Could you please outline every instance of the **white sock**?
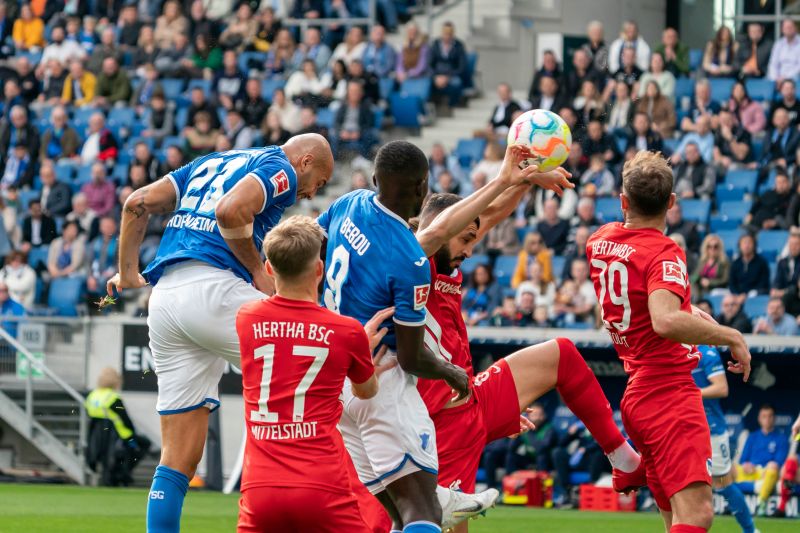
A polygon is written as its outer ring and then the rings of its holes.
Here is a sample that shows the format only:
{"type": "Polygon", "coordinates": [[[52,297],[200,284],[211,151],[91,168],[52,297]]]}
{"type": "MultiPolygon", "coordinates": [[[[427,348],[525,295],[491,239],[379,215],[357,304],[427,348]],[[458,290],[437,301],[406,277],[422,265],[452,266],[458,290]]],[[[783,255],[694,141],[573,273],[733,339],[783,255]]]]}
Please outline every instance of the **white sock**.
{"type": "Polygon", "coordinates": [[[612,467],[627,473],[633,472],[638,468],[641,461],[641,457],[630,445],[626,440],[625,442],[616,449],[607,455],[612,467]]]}

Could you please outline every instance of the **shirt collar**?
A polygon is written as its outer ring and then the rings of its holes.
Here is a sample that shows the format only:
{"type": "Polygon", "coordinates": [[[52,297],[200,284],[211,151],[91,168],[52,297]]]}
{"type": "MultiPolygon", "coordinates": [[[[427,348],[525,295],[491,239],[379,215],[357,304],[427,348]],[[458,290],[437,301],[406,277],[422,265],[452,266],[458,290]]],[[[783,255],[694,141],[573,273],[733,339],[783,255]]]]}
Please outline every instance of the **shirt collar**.
{"type": "Polygon", "coordinates": [[[379,201],[376,193],[373,197],[373,201],[378,208],[383,211],[391,217],[395,219],[405,226],[405,227],[410,229],[408,222],[394,212],[390,210],[379,201]]]}

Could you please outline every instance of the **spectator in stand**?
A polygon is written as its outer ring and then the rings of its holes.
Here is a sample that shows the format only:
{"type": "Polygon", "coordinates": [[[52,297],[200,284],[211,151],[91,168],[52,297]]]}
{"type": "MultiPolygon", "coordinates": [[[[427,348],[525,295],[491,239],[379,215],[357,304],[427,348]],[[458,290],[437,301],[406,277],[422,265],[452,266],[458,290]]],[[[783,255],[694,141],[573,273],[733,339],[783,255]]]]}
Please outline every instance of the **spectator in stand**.
{"type": "MultiPolygon", "coordinates": [[[[119,43],[124,52],[133,52],[137,45],[138,38],[143,22],[138,19],[137,5],[127,4],[122,7],[119,18],[117,22],[117,26],[119,37],[119,43]]],[[[108,17],[113,21],[115,17],[108,17]]]]}
{"type": "Polygon", "coordinates": [[[269,103],[262,97],[262,84],[260,78],[249,78],[245,85],[245,95],[235,103],[235,108],[238,109],[248,126],[257,128],[262,124],[267,112],[269,109],[269,103]]]}
{"type": "Polygon", "coordinates": [[[515,255],[519,253],[520,247],[519,238],[515,226],[515,222],[513,217],[508,217],[493,227],[487,232],[486,237],[482,240],[476,253],[485,253],[489,258],[490,265],[494,263],[498,255],[515,255]]]}
{"type": "Polygon", "coordinates": [[[733,113],[738,121],[746,131],[752,134],[758,134],[765,130],[766,123],[766,117],[763,108],[761,104],[752,100],[749,95],[743,82],[738,82],[733,86],[727,108],[733,113]]]}
{"type": "MultiPolygon", "coordinates": [[[[626,83],[632,91],[638,88],[637,84],[642,75],[645,71],[636,65],[636,51],[632,48],[624,48],[622,51],[621,61],[619,69],[611,73],[611,78],[614,83],[626,83]]],[[[606,93],[604,94],[610,95],[614,84],[610,83],[605,87],[606,93]]]]}
{"type": "Polygon", "coordinates": [[[267,6],[261,10],[259,18],[259,27],[252,44],[256,51],[267,52],[274,41],[278,31],[283,27],[280,19],[276,17],[275,10],[272,6],[267,6]]]}
{"type": "Polygon", "coordinates": [[[362,60],[366,71],[371,73],[380,78],[390,78],[396,66],[397,54],[393,47],[385,40],[386,31],[384,27],[380,25],[376,25],[371,29],[369,42],[364,52],[362,60]]]}
{"type": "Polygon", "coordinates": [[[495,327],[514,327],[518,326],[518,315],[514,295],[503,296],[503,300],[501,306],[492,311],[491,325],[495,327]]]}
{"type": "Polygon", "coordinates": [[[151,183],[158,180],[161,176],[158,172],[158,160],[153,154],[146,142],[139,140],[134,146],[134,150],[133,157],[130,162],[134,164],[140,165],[144,168],[146,177],[147,183],[151,183]]]}
{"type": "Polygon", "coordinates": [[[705,48],[702,65],[705,74],[709,77],[731,77],[734,73],[734,58],[738,49],[738,44],[733,38],[731,30],[726,26],[720,26],[715,35],[714,39],[708,42],[705,48]]]}
{"type": "Polygon", "coordinates": [[[408,79],[414,79],[423,77],[429,75],[430,59],[430,49],[427,40],[427,36],[419,30],[418,26],[413,22],[409,22],[406,26],[406,35],[396,61],[395,70],[395,78],[399,84],[408,79]]]}
{"type": "Polygon", "coordinates": [[[767,305],[766,315],[755,320],[753,326],[753,334],[792,336],[798,335],[798,326],[796,318],[785,311],[785,307],[781,298],[775,297],[771,297],[767,305]]]}
{"type": "Polygon", "coordinates": [[[70,63],[69,74],[66,78],[63,86],[62,101],[63,105],[72,105],[79,107],[93,104],[94,102],[97,79],[91,72],[85,71],[81,61],[75,60],[70,63]]]}
{"type": "Polygon", "coordinates": [[[29,153],[26,145],[19,141],[6,155],[2,160],[0,171],[0,188],[5,190],[12,186],[17,189],[30,188],[33,184],[33,178],[35,171],[35,165],[29,153]]]}
{"type": "Polygon", "coordinates": [[[0,271],[0,284],[4,284],[7,288],[8,294],[12,300],[18,302],[27,309],[33,308],[36,289],[36,272],[26,262],[26,254],[21,251],[12,251],[5,257],[5,265],[0,271]]]}
{"type": "Polygon", "coordinates": [[[464,184],[465,180],[462,169],[454,156],[449,156],[441,143],[434,143],[431,149],[430,157],[428,157],[430,182],[435,182],[438,178],[439,174],[443,172],[448,172],[460,183],[464,184]]]}
{"type": "Polygon", "coordinates": [[[765,404],[760,407],[758,414],[758,420],[759,430],[751,432],[746,441],[740,457],[736,465],[736,478],[737,482],[749,481],[754,483],[758,491],[758,501],[756,515],[765,517],[768,498],[772,496],[779,477],[779,470],[786,460],[788,453],[788,438],[784,433],[775,428],[775,410],[771,405],[765,404]]]}
{"type": "Polygon", "coordinates": [[[594,196],[612,196],[615,191],[615,179],[614,175],[608,168],[603,153],[593,153],[589,159],[589,169],[580,177],[581,190],[585,190],[590,186],[594,196]]]}
{"type": "Polygon", "coordinates": [[[610,132],[616,132],[627,133],[634,114],[635,106],[630,96],[630,89],[625,83],[617,83],[614,88],[614,96],[613,103],[608,107],[608,111],[605,115],[606,120],[605,125],[606,130],[610,132]]]}
{"type": "Polygon", "coordinates": [[[719,112],[721,108],[719,103],[711,99],[710,82],[706,79],[700,79],[695,84],[695,93],[694,98],[688,111],[688,115],[683,118],[679,128],[685,132],[693,132],[697,130],[697,123],[701,116],[710,119],[716,116],[719,112]]]}
{"type": "Polygon", "coordinates": [[[48,107],[52,107],[61,104],[62,96],[66,79],[68,74],[62,64],[56,61],[50,61],[43,76],[41,91],[36,102],[32,104],[31,108],[48,107]]]}
{"type": "Polygon", "coordinates": [[[294,71],[300,68],[302,63],[309,60],[313,62],[317,72],[323,72],[327,69],[332,53],[329,47],[323,42],[319,28],[314,27],[310,27],[305,30],[303,37],[303,41],[298,46],[299,53],[295,59],[300,62],[293,66],[294,71]]]}
{"type": "Polygon", "coordinates": [[[643,71],[648,69],[651,50],[648,44],[639,34],[638,26],[636,22],[629,20],[623,23],[622,31],[620,37],[611,43],[609,50],[608,69],[612,73],[618,71],[622,63],[623,51],[628,48],[634,49],[636,53],[636,65],[643,71]]]}
{"type": "MultiPolygon", "coordinates": [[[[562,71],[554,52],[548,49],[543,52],[542,59],[542,65],[535,73],[530,86],[528,94],[528,100],[532,102],[537,97],[541,96],[541,79],[545,77],[551,78],[556,81],[557,86],[562,76],[562,71]]],[[[537,106],[532,107],[537,109],[537,106]]]]}
{"type": "Polygon", "coordinates": [[[709,234],[703,240],[700,257],[696,267],[692,272],[690,279],[692,284],[692,296],[698,300],[706,297],[714,290],[728,288],[730,264],[721,239],[715,234],[709,234]]]}
{"type": "Polygon", "coordinates": [[[570,221],[571,231],[569,242],[574,244],[575,240],[575,236],[578,228],[587,228],[593,231],[604,223],[597,215],[595,203],[593,198],[585,196],[578,200],[575,215],[570,221]]]}
{"type": "Polygon", "coordinates": [[[272,103],[268,111],[277,113],[280,119],[280,123],[282,128],[291,133],[296,132],[300,127],[300,108],[294,102],[287,98],[283,89],[278,88],[273,92],[272,103]]]}
{"type": "Polygon", "coordinates": [[[21,144],[25,146],[29,155],[34,162],[40,152],[40,138],[37,129],[29,122],[27,110],[22,106],[16,105],[12,107],[8,118],[4,119],[0,123],[0,157],[4,160],[7,158],[12,148],[21,144]]]}
{"type": "Polygon", "coordinates": [[[784,19],[781,25],[783,37],[776,41],[772,48],[767,71],[767,78],[775,82],[778,88],[781,82],[786,79],[796,79],[800,74],[800,39],[797,35],[797,28],[795,22],[790,19],[784,19]]]}
{"type": "Polygon", "coordinates": [[[670,100],[674,99],[675,91],[675,76],[669,71],[665,69],[665,64],[664,59],[661,53],[656,52],[651,55],[650,66],[650,71],[643,74],[639,81],[639,89],[638,94],[640,98],[646,94],[646,86],[651,80],[656,82],[659,85],[660,93],[670,100]]]}
{"type": "Polygon", "coordinates": [[[750,134],[737,122],[733,113],[723,108],[719,115],[719,124],[714,134],[715,138],[714,155],[714,164],[722,175],[730,169],[743,168],[755,168],[756,164],[752,155],[750,134]]]}
{"type": "Polygon", "coordinates": [[[485,132],[476,132],[480,134],[485,133],[491,140],[499,136],[505,136],[513,121],[514,114],[521,110],[521,106],[513,97],[511,86],[507,83],[500,83],[497,87],[498,104],[494,107],[485,132]]]}
{"type": "Polygon", "coordinates": [[[97,75],[99,74],[102,69],[103,62],[108,58],[112,58],[116,59],[118,63],[122,62],[123,56],[122,52],[115,42],[116,34],[114,28],[109,26],[103,29],[101,34],[100,43],[94,49],[86,65],[87,69],[97,75]]]}
{"type": "Polygon", "coordinates": [[[174,36],[178,34],[188,35],[189,23],[187,18],[182,15],[180,2],[176,0],[167,0],[163,5],[163,14],[157,18],[154,35],[158,48],[164,49],[168,48],[172,45],[174,36]]]}
{"type": "Polygon", "coordinates": [[[74,60],[83,60],[87,54],[83,47],[75,41],[65,39],[65,32],[63,27],[56,26],[52,28],[49,44],[45,47],[40,61],[40,65],[46,65],[49,61],[53,60],[57,61],[63,65],[65,65],[74,60]]]}
{"type": "Polygon", "coordinates": [[[356,170],[351,176],[351,180],[350,191],[361,190],[372,190],[367,176],[364,172],[360,170],[356,170]]]}
{"type": "Polygon", "coordinates": [[[220,126],[220,122],[216,107],[206,99],[202,88],[196,87],[190,91],[190,104],[187,110],[187,125],[183,132],[184,136],[195,120],[197,113],[203,112],[207,114],[211,123],[212,129],[218,129],[220,126]]]}
{"type": "Polygon", "coordinates": [[[324,2],[321,0],[294,0],[292,9],[289,14],[290,18],[307,19],[314,19],[321,18],[324,14],[324,2]]]}
{"type": "Polygon", "coordinates": [[[577,142],[582,143],[585,137],[586,125],[580,121],[578,115],[572,107],[568,106],[565,106],[558,110],[558,115],[563,119],[572,132],[572,136],[573,142],[577,142]]]}
{"type": "Polygon", "coordinates": [[[171,145],[166,148],[166,157],[164,161],[158,165],[158,176],[164,176],[182,166],[187,162],[183,152],[179,145],[171,145]]]}
{"type": "Polygon", "coordinates": [[[347,98],[336,114],[334,122],[334,132],[332,136],[332,148],[337,157],[344,143],[354,145],[360,156],[366,159],[371,159],[371,153],[373,148],[379,141],[374,131],[374,117],[369,104],[364,98],[364,92],[361,84],[354,82],[349,82],[347,92],[347,98]]]}
{"type": "Polygon", "coordinates": [[[760,23],[752,22],[747,25],[747,30],[746,34],[740,42],[736,54],[733,67],[735,72],[738,72],[741,78],[746,78],[750,77],[761,78],[767,73],[772,46],[772,42],[768,39],[764,37],[764,28],[760,23]]]}
{"type": "Polygon", "coordinates": [[[711,117],[704,115],[700,115],[697,120],[694,131],[686,134],[682,138],[671,158],[672,165],[676,165],[687,158],[686,150],[688,146],[692,144],[696,146],[703,161],[709,162],[713,161],[713,152],[715,139],[711,127],[711,117]]]}
{"type": "Polygon", "coordinates": [[[775,275],[770,294],[772,298],[781,298],[785,301],[798,298],[798,283],[800,283],[800,234],[796,229],[790,233],[787,245],[787,255],[778,261],[775,275]]]}
{"type": "Polygon", "coordinates": [[[587,131],[588,135],[583,141],[582,146],[584,154],[589,158],[593,155],[598,153],[603,155],[604,160],[610,165],[616,164],[619,160],[620,156],[616,142],[610,134],[606,133],[600,120],[592,120],[588,125],[587,131]]]}
{"type": "Polygon", "coordinates": [[[160,48],[153,62],[162,77],[169,78],[185,78],[190,77],[191,73],[192,64],[191,60],[192,48],[186,34],[182,33],[178,33],[172,36],[172,44],[164,48],[160,48]]]}
{"type": "Polygon", "coordinates": [[[22,96],[20,87],[16,78],[8,78],[3,84],[3,99],[0,103],[1,116],[7,117],[9,110],[18,105],[20,106],[27,107],[27,102],[22,96]]]}
{"type": "Polygon", "coordinates": [[[130,99],[132,91],[130,81],[125,71],[121,69],[115,58],[109,57],[104,60],[102,64],[102,71],[97,79],[95,104],[102,107],[117,106],[124,106],[130,99]]]}
{"type": "Polygon", "coordinates": [[[141,136],[147,138],[153,138],[159,146],[165,137],[173,135],[175,131],[174,121],[175,107],[173,102],[167,102],[163,92],[159,92],[154,94],[150,100],[149,111],[146,115],[145,125],[146,129],[142,131],[141,136]]]}
{"type": "Polygon", "coordinates": [[[109,213],[113,209],[116,199],[115,185],[107,179],[105,166],[98,161],[91,166],[91,181],[83,185],[80,192],[86,197],[89,206],[98,216],[102,217],[109,213]]]}
{"type": "Polygon", "coordinates": [[[186,68],[192,78],[198,78],[209,79],[213,78],[214,72],[220,70],[222,63],[222,51],[220,47],[210,42],[208,36],[199,33],[193,40],[194,46],[189,61],[186,62],[186,68]]]}
{"type": "Polygon", "coordinates": [[[301,128],[297,131],[296,135],[312,133],[321,135],[327,139],[329,135],[328,129],[325,127],[318,124],[317,115],[315,111],[312,107],[303,107],[300,114],[301,122],[301,128]]]}
{"type": "Polygon", "coordinates": [[[552,451],[552,460],[556,473],[554,483],[558,488],[560,493],[564,495],[561,504],[568,507],[575,506],[573,485],[571,481],[571,473],[575,471],[589,472],[589,481],[594,484],[608,469],[608,462],[595,440],[581,421],[571,424],[566,433],[560,435],[559,441],[552,451]]]}
{"type": "Polygon", "coordinates": [[[218,72],[214,81],[213,86],[220,105],[227,110],[234,108],[235,101],[239,100],[244,92],[245,80],[244,74],[239,70],[236,51],[228,50],[223,54],[223,66],[220,72],[218,72]]]}
{"type": "Polygon", "coordinates": [[[769,117],[770,123],[773,123],[774,114],[776,110],[781,108],[786,110],[789,116],[790,127],[795,128],[800,122],[800,102],[796,95],[796,84],[794,80],[790,79],[785,79],[779,86],[780,96],[778,100],[772,102],[769,117]]]}
{"type": "Polygon", "coordinates": [[[49,247],[47,265],[48,263],[48,271],[52,279],[83,274],[85,270],[84,257],[85,259],[85,239],[81,232],[77,222],[66,222],[63,228],[61,237],[57,238],[50,243],[49,247]]]}
{"type": "Polygon", "coordinates": [[[565,260],[563,269],[559,277],[563,280],[571,279],[572,266],[572,262],[577,259],[581,259],[586,260],[586,244],[595,227],[601,225],[601,221],[597,220],[598,224],[590,226],[585,225],[581,222],[577,227],[574,227],[574,234],[564,253],[565,260]]]}
{"type": "Polygon", "coordinates": [[[218,130],[212,127],[211,117],[206,111],[200,111],[195,116],[193,125],[188,130],[185,135],[187,157],[191,160],[214,151],[217,143],[217,139],[220,134],[218,130]]]}
{"type": "Polygon", "coordinates": [[[332,63],[340,60],[344,61],[345,65],[349,66],[351,62],[357,59],[359,60],[363,57],[367,44],[364,39],[363,30],[358,26],[352,26],[347,32],[344,41],[335,48],[330,61],[332,63]]]}
{"type": "Polygon", "coordinates": [[[87,199],[85,195],[81,193],[77,193],[72,198],[72,211],[68,213],[65,220],[68,222],[77,222],[82,232],[92,237],[98,232],[98,221],[96,213],[90,208],[87,199]]]}
{"type": "Polygon", "coordinates": [[[590,81],[596,85],[598,91],[603,91],[605,84],[605,78],[602,73],[594,69],[589,55],[582,49],[577,49],[573,56],[573,69],[569,72],[565,74],[562,90],[567,99],[571,100],[577,97],[585,81],[590,81]]]}
{"type": "Polygon", "coordinates": [[[769,292],[769,285],[770,275],[768,263],[762,256],[756,253],[755,238],[750,234],[745,234],[740,237],[738,242],[739,254],[734,260],[731,266],[729,290],[743,303],[746,298],[760,294],[765,294],[769,292]]]}
{"type": "Polygon", "coordinates": [[[604,28],[601,22],[594,20],[587,25],[586,33],[588,40],[581,48],[589,55],[592,60],[592,64],[593,68],[600,72],[608,72],[608,48],[604,41],[604,28]]]}
{"type": "Polygon", "coordinates": [[[631,133],[627,142],[628,151],[632,150],[637,152],[641,150],[656,151],[663,151],[663,141],[661,136],[651,128],[650,120],[646,112],[636,112],[633,117],[631,133]]]}
{"type": "Polygon", "coordinates": [[[683,219],[682,214],[682,210],[679,200],[667,211],[666,220],[666,234],[671,235],[677,233],[684,237],[688,250],[693,252],[697,252],[700,245],[700,237],[696,223],[683,219]]]}
{"type": "Polygon", "coordinates": [[[491,267],[482,264],[477,266],[470,277],[462,303],[462,311],[465,315],[465,323],[469,326],[486,325],[493,311],[501,304],[502,290],[495,280],[491,267]]]}
{"type": "Polygon", "coordinates": [[[779,229],[786,229],[789,225],[786,217],[793,194],[788,174],[784,168],[778,168],[775,177],[775,184],[773,188],[755,197],[750,213],[746,216],[744,221],[753,231],[779,229]]]}
{"type": "Polygon", "coordinates": [[[233,15],[229,18],[226,28],[219,37],[219,43],[226,49],[241,52],[254,40],[258,30],[258,22],[254,16],[250,5],[246,2],[241,2],[233,15]]]}
{"type": "Polygon", "coordinates": [[[524,281],[517,287],[516,294],[516,300],[519,305],[525,293],[532,293],[537,307],[546,307],[548,317],[555,302],[556,292],[555,282],[551,281],[547,281],[542,278],[543,272],[542,265],[535,261],[528,266],[528,279],[524,281]]]}
{"type": "Polygon", "coordinates": [[[31,248],[50,244],[56,236],[56,225],[53,219],[43,213],[41,202],[39,199],[34,199],[29,203],[28,210],[28,215],[23,219],[22,226],[22,243],[20,249],[26,254],[30,252],[31,248]]]}
{"type": "Polygon", "coordinates": [[[110,164],[117,158],[118,152],[118,146],[117,141],[109,129],[105,125],[105,118],[103,114],[99,112],[91,115],[89,119],[89,133],[87,138],[83,145],[80,156],[82,164],[87,165],[98,161],[110,164]]]}
{"type": "Polygon", "coordinates": [[[132,62],[133,66],[137,67],[137,74],[140,75],[140,69],[145,65],[155,63],[159,56],[160,51],[155,40],[154,31],[152,26],[147,25],[141,27],[136,49],[132,56],[132,62]]]}
{"type": "Polygon", "coordinates": [[[36,51],[40,50],[45,44],[45,29],[43,20],[33,14],[30,4],[22,3],[19,13],[19,18],[14,22],[12,32],[12,38],[17,52],[36,51]]]}
{"type": "Polygon", "coordinates": [[[663,57],[666,70],[672,73],[676,77],[689,75],[689,47],[680,41],[678,32],[673,28],[669,27],[663,30],[661,43],[654,49],[654,53],[658,53],[663,57]]]}
{"type": "Polygon", "coordinates": [[[650,80],[645,87],[645,95],[640,98],[636,106],[636,112],[645,114],[649,119],[652,129],[664,138],[670,138],[676,125],[676,116],[674,106],[671,100],[662,95],[659,86],[655,81],[650,80]]]}
{"type": "Polygon", "coordinates": [[[431,191],[435,193],[445,193],[460,194],[460,183],[454,179],[454,177],[449,172],[445,171],[440,173],[435,181],[431,183],[431,191]]]}
{"type": "Polygon", "coordinates": [[[505,152],[504,148],[497,142],[492,141],[487,143],[483,153],[483,157],[478,163],[473,166],[471,173],[471,178],[478,175],[484,176],[487,181],[492,179],[499,174],[502,165],[505,152]]]}
{"type": "Polygon", "coordinates": [[[127,186],[134,190],[142,188],[150,183],[148,179],[146,171],[143,165],[136,163],[130,164],[128,175],[127,186]]]}
{"type": "Polygon", "coordinates": [[[517,288],[521,283],[527,279],[530,263],[535,261],[541,264],[542,268],[542,279],[548,281],[553,281],[552,262],[552,252],[544,246],[542,236],[536,231],[531,231],[525,237],[522,249],[519,253],[516,267],[511,282],[512,288],[517,288]]]}
{"type": "MultiPolygon", "coordinates": [[[[596,85],[587,79],[581,86],[580,94],[574,99],[573,104],[574,109],[578,113],[580,122],[587,124],[591,121],[596,120],[604,123],[606,119],[606,103],[602,95],[597,89],[596,85]]],[[[613,88],[613,83],[608,85],[613,88]]]]}
{"type": "Polygon", "coordinates": [[[683,148],[683,157],[678,158],[678,164],[673,168],[674,180],[674,191],[680,199],[700,198],[707,200],[711,198],[714,193],[716,182],[716,172],[713,165],[707,163],[701,155],[699,147],[696,142],[689,142],[683,148]]]}
{"type": "Polygon", "coordinates": [[[440,37],[433,42],[431,49],[431,69],[433,76],[433,96],[446,96],[449,106],[453,107],[459,104],[462,96],[462,79],[466,73],[467,63],[466,49],[463,43],[455,37],[455,26],[450,22],[445,22],[442,26],[440,37]]]}
{"type": "Polygon", "coordinates": [[[583,152],[581,143],[575,139],[574,132],[573,135],[573,141],[566,161],[563,166],[571,175],[570,181],[575,184],[579,184],[582,175],[588,167],[588,159],[583,152]]]}
{"type": "MultiPolygon", "coordinates": [[[[0,316],[5,317],[22,317],[26,315],[25,307],[21,303],[10,297],[8,285],[0,281],[0,316]]],[[[0,322],[0,326],[15,338],[17,335],[18,321],[5,319],[0,322]]]]}
{"type": "Polygon", "coordinates": [[[254,141],[254,132],[244,121],[238,110],[232,109],[227,113],[225,126],[222,133],[231,143],[232,149],[237,150],[247,149],[253,147],[254,141]]]}
{"type": "Polygon", "coordinates": [[[570,226],[568,221],[559,217],[558,213],[559,207],[559,203],[554,199],[545,200],[543,211],[543,216],[539,221],[537,225],[537,231],[541,236],[546,247],[553,250],[556,255],[561,255],[566,247],[568,237],[570,230],[570,226]]]}
{"type": "Polygon", "coordinates": [[[42,186],[40,199],[42,206],[43,213],[54,218],[60,218],[66,216],[71,209],[71,199],[72,195],[70,185],[56,180],[54,163],[50,160],[45,160],[41,163],[39,173],[42,186]]]}
{"type": "MultiPolygon", "coordinates": [[[[515,312],[512,319],[509,324],[518,327],[533,327],[535,322],[534,315],[536,307],[535,296],[532,292],[528,291],[521,294],[520,298],[515,302],[515,312]]],[[[501,319],[501,323],[506,321],[501,319]]]]}
{"type": "Polygon", "coordinates": [[[77,152],[81,146],[80,138],[77,131],[68,124],[68,118],[65,108],[61,106],[56,106],[52,111],[50,116],[52,125],[46,129],[41,139],[40,160],[50,159],[56,161],[63,159],[67,161],[78,158],[77,152]]]}
{"type": "Polygon", "coordinates": [[[323,104],[323,100],[322,93],[324,89],[324,84],[318,76],[314,62],[310,59],[303,61],[301,69],[291,74],[284,88],[287,97],[299,105],[314,106],[323,104]]]}
{"type": "MultiPolygon", "coordinates": [[[[23,56],[16,59],[15,64],[16,75],[20,90],[20,94],[23,100],[28,104],[35,101],[40,91],[40,82],[33,70],[30,60],[27,57],[23,56]]],[[[40,60],[40,64],[47,64],[45,63],[40,60]]]]}
{"type": "MultiPolygon", "coordinates": [[[[360,60],[353,60],[348,67],[348,71],[347,82],[357,82],[361,84],[364,92],[364,96],[365,100],[374,105],[378,104],[380,100],[380,90],[378,78],[373,74],[365,70],[363,64],[360,60]]],[[[345,94],[346,97],[346,89],[345,94]]]]}
{"type": "Polygon", "coordinates": [[[797,155],[797,150],[800,145],[800,133],[796,128],[791,126],[788,111],[782,108],[778,108],[773,112],[772,124],[773,128],[767,133],[762,153],[761,164],[763,173],[775,167],[787,168],[795,163],[797,155]]]}
{"type": "Polygon", "coordinates": [[[556,113],[562,108],[568,105],[568,100],[560,92],[558,81],[555,77],[547,74],[544,74],[538,77],[538,89],[537,94],[529,97],[532,109],[544,109],[556,113]]]}
{"type": "Polygon", "coordinates": [[[87,281],[87,288],[90,296],[97,297],[106,293],[106,283],[117,271],[119,239],[117,221],[112,217],[106,216],[100,219],[99,228],[100,234],[88,244],[87,262],[89,266],[87,281]]]}
{"type": "Polygon", "coordinates": [[[742,308],[742,304],[736,296],[731,294],[724,295],[721,306],[723,311],[715,317],[715,318],[720,325],[730,327],[739,331],[744,334],[748,334],[752,332],[752,324],[750,320],[745,314],[742,308]]]}
{"type": "Polygon", "coordinates": [[[589,277],[589,267],[585,259],[576,259],[571,262],[571,275],[569,280],[563,283],[557,294],[553,308],[553,314],[558,324],[562,327],[577,323],[589,324],[594,323],[597,298],[593,285],[589,277]]]}

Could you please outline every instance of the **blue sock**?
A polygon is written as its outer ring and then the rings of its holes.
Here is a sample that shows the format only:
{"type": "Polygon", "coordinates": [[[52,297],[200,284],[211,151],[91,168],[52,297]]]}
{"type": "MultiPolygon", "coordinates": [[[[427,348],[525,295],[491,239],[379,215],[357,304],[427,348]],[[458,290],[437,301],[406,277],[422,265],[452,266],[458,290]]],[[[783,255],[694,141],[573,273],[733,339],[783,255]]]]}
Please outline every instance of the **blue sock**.
{"type": "Polygon", "coordinates": [[[717,490],[725,498],[732,513],[744,532],[745,533],[753,533],[755,530],[753,519],[742,492],[736,484],[732,484],[722,489],[717,490]]]}
{"type": "Polygon", "coordinates": [[[441,533],[441,528],[437,525],[431,522],[423,521],[416,521],[406,525],[402,531],[402,533],[441,533]]]}
{"type": "Polygon", "coordinates": [[[178,533],[180,529],[180,520],[183,502],[189,485],[189,479],[182,473],[163,465],[158,465],[154,474],[148,501],[146,522],[148,533],[178,533]]]}

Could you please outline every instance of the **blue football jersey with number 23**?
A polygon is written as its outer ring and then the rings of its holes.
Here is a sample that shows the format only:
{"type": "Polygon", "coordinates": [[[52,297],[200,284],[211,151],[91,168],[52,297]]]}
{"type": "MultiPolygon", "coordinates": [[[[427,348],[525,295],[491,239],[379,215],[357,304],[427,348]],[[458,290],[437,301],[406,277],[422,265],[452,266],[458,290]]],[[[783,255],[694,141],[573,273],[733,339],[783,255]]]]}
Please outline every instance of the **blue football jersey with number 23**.
{"type": "Polygon", "coordinates": [[[151,285],[155,285],[166,267],[172,264],[189,260],[198,260],[224,270],[230,270],[249,283],[252,276],[236,258],[220,234],[215,217],[215,207],[222,196],[248,175],[254,176],[264,189],[265,199],[262,209],[255,217],[253,231],[253,240],[259,251],[267,232],[278,223],[285,209],[295,203],[297,190],[296,173],[280,147],[269,147],[213,153],[199,158],[167,175],[175,187],[177,199],[176,210],[167,225],[155,258],[142,274],[151,285]]]}

